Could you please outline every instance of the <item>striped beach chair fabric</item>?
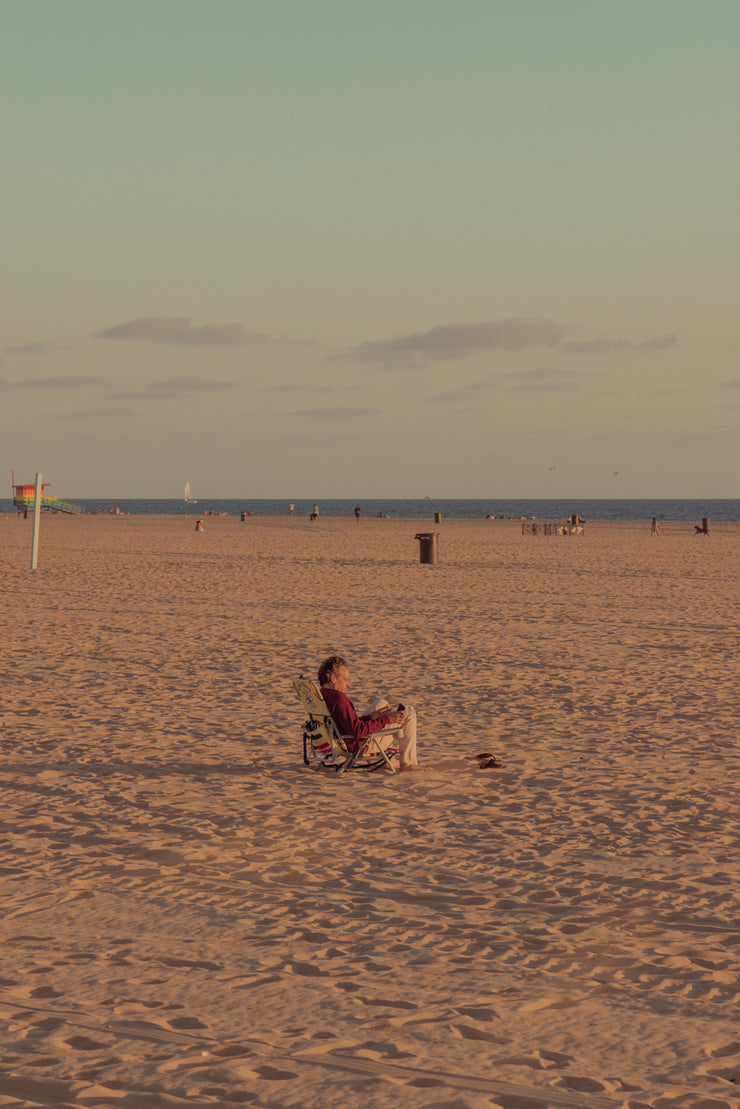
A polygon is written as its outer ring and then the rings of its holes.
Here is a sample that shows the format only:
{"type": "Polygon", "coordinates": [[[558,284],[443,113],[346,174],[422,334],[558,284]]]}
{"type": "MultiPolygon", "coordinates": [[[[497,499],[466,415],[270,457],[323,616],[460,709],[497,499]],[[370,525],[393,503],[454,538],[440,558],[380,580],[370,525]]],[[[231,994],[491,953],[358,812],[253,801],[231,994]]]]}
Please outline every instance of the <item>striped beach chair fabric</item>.
{"type": "Polygon", "coordinates": [[[381,730],[369,737],[362,746],[352,752],[347,745],[353,737],[340,735],[317,685],[312,681],[301,676],[292,680],[299,699],[308,716],[303,726],[303,761],[306,766],[316,765],[333,769],[339,774],[354,769],[374,770],[384,766],[395,772],[391,759],[398,753],[395,747],[384,748],[379,740],[393,733],[391,728],[381,730]]]}

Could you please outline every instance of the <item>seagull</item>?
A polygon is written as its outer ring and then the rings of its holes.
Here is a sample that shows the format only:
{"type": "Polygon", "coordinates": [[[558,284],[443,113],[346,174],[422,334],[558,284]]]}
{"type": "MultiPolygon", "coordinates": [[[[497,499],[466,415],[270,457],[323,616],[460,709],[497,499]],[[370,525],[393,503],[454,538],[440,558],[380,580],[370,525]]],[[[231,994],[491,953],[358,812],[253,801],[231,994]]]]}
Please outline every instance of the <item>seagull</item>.
{"type": "Polygon", "coordinates": [[[618,476],[620,472],[621,471],[615,471],[613,472],[614,476],[618,476]]]}

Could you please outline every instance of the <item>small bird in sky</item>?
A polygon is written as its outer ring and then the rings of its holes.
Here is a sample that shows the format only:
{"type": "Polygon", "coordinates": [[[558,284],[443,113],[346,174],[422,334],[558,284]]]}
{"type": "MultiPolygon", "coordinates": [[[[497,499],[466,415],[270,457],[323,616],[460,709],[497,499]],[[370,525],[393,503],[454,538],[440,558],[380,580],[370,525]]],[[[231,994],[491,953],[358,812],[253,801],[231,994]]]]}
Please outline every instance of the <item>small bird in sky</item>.
{"type": "Polygon", "coordinates": [[[618,476],[620,472],[621,471],[615,471],[613,472],[614,476],[618,476]]]}

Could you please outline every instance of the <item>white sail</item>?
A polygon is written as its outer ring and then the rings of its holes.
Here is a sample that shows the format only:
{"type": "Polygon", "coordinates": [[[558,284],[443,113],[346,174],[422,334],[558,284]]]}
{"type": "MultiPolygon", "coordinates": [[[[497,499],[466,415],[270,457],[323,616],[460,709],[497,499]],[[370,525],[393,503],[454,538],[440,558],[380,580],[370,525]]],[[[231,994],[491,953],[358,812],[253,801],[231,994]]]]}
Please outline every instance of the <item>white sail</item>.
{"type": "Polygon", "coordinates": [[[186,503],[192,503],[194,504],[198,502],[192,497],[191,491],[191,487],[188,481],[185,486],[184,494],[184,498],[186,503]]]}

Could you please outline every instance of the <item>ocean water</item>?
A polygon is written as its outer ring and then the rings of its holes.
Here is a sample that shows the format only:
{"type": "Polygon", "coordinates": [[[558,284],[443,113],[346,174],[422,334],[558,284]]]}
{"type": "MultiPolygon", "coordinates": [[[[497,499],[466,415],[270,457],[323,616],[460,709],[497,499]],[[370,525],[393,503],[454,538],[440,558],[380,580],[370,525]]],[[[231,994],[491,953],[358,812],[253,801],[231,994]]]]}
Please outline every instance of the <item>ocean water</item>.
{"type": "MultiPolygon", "coordinates": [[[[587,499],[574,497],[566,499],[367,499],[363,500],[331,499],[318,501],[322,517],[353,517],[355,504],[359,502],[363,518],[380,515],[417,520],[432,519],[437,512],[445,519],[484,519],[489,516],[515,518],[524,517],[542,520],[563,520],[575,512],[587,521],[648,521],[655,515],[659,521],[699,521],[706,517],[716,522],[740,522],[740,499],[587,499]]],[[[256,516],[288,516],[289,499],[226,499],[202,497],[193,505],[178,499],[76,499],[72,496],[63,498],[89,513],[97,513],[119,508],[122,513],[134,515],[201,515],[205,512],[233,514],[250,511],[256,516]]],[[[313,501],[295,500],[295,516],[304,518],[310,514],[313,501]]],[[[14,513],[11,499],[0,499],[0,513],[14,513]]]]}

